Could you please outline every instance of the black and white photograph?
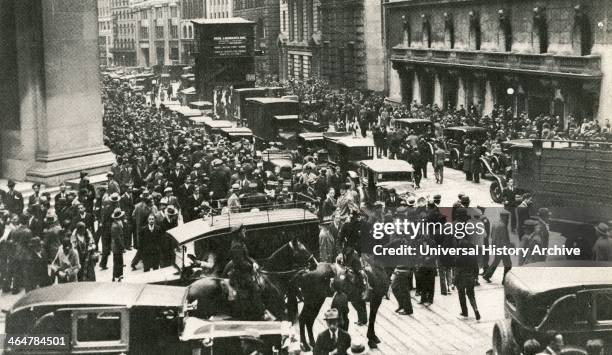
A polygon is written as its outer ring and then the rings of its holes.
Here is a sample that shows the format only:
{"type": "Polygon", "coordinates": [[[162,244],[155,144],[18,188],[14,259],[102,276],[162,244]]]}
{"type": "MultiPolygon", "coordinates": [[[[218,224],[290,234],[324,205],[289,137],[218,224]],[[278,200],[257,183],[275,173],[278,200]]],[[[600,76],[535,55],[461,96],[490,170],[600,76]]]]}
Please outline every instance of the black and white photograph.
{"type": "Polygon", "coordinates": [[[235,355],[610,355],[612,349],[612,0],[0,0],[0,354],[235,355]]]}

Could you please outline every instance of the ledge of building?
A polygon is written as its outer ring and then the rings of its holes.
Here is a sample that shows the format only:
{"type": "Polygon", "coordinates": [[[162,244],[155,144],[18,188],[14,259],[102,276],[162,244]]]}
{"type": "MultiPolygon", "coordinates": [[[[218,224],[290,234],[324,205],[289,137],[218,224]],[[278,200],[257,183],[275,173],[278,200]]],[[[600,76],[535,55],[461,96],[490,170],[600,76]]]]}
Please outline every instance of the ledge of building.
{"type": "Polygon", "coordinates": [[[30,181],[43,183],[47,186],[53,186],[58,185],[62,182],[68,180],[78,178],[80,171],[87,171],[91,175],[101,174],[108,171],[110,167],[115,161],[115,156],[107,149],[96,149],[90,151],[88,155],[77,154],[75,156],[62,159],[42,160],[38,159],[26,172],[26,180],[30,181]]]}

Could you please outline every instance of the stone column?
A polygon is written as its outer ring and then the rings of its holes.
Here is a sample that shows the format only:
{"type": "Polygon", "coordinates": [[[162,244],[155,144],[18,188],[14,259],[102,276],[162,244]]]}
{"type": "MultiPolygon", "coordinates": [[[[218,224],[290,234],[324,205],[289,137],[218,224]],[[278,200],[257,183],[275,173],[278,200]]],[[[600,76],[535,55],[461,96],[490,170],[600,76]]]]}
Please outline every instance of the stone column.
{"type": "Polygon", "coordinates": [[[418,73],[415,69],[414,73],[413,88],[412,92],[413,92],[412,102],[413,101],[415,101],[420,104],[422,100],[421,95],[420,78],[418,73]]]}
{"type": "Polygon", "coordinates": [[[442,109],[444,108],[443,97],[442,79],[438,73],[434,73],[434,94],[433,103],[437,105],[438,107],[442,109]]]}
{"type": "Polygon", "coordinates": [[[79,170],[89,170],[94,173],[104,172],[114,162],[114,156],[103,143],[102,122],[102,109],[98,61],[97,0],[72,1],[68,0],[40,1],[23,1],[35,7],[40,7],[40,18],[33,18],[33,23],[42,23],[42,52],[44,56],[32,53],[32,49],[27,47],[32,38],[21,38],[20,57],[28,60],[19,64],[20,79],[29,77],[31,72],[38,72],[42,79],[38,82],[20,82],[20,86],[25,90],[36,89],[38,85],[42,85],[42,97],[29,103],[26,111],[21,113],[22,122],[33,122],[36,131],[35,146],[35,158],[26,173],[26,179],[54,185],[66,179],[78,177],[79,170]]]}
{"type": "Polygon", "coordinates": [[[457,109],[459,109],[461,105],[464,105],[464,109],[466,106],[466,95],[465,84],[464,80],[462,76],[458,76],[457,79],[458,84],[457,97],[457,109]]]}
{"type": "Polygon", "coordinates": [[[490,79],[486,79],[485,86],[485,94],[482,114],[485,115],[491,115],[494,105],[496,101],[495,93],[493,89],[492,84],[490,79]]]}
{"type": "Polygon", "coordinates": [[[402,102],[401,85],[401,80],[399,70],[399,68],[396,69],[396,64],[393,64],[389,74],[389,96],[388,94],[390,100],[396,102],[402,102]]]}

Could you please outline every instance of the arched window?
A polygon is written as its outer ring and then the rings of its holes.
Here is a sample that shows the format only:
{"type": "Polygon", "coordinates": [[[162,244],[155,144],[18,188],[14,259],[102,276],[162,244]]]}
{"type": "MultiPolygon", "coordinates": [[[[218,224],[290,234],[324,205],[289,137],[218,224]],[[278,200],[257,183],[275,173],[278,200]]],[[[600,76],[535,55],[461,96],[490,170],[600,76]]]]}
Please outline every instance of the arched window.
{"type": "Polygon", "coordinates": [[[478,12],[473,10],[469,12],[470,34],[470,39],[471,49],[480,50],[481,46],[481,33],[480,16],[478,12]]]}
{"type": "Polygon", "coordinates": [[[452,13],[445,12],[444,14],[445,32],[445,38],[444,38],[446,46],[451,49],[454,49],[455,41],[454,25],[454,21],[452,13]]]}
{"type": "Polygon", "coordinates": [[[548,35],[548,31],[546,15],[546,9],[542,7],[535,7],[533,10],[534,14],[533,18],[534,28],[533,32],[535,36],[534,40],[536,40],[539,48],[539,53],[547,53],[548,49],[549,40],[548,35]]]}
{"type": "Polygon", "coordinates": [[[183,26],[183,38],[188,38],[187,33],[187,26],[183,26]]]}
{"type": "Polygon", "coordinates": [[[503,46],[504,51],[509,52],[512,50],[512,42],[513,40],[512,35],[512,31],[510,17],[506,10],[500,9],[498,12],[499,19],[500,41],[503,46]]]}
{"type": "Polygon", "coordinates": [[[431,48],[432,43],[431,32],[431,26],[429,18],[426,14],[422,14],[421,16],[422,20],[422,33],[423,45],[427,47],[427,48],[431,48]]]}
{"type": "Polygon", "coordinates": [[[193,36],[192,27],[190,26],[188,26],[188,38],[192,38],[193,36]]]}
{"type": "Polygon", "coordinates": [[[402,44],[406,47],[410,47],[412,38],[411,35],[412,35],[411,31],[410,24],[406,15],[402,15],[402,29],[403,27],[402,44]]]}
{"type": "Polygon", "coordinates": [[[593,38],[590,21],[586,12],[584,8],[580,5],[576,5],[574,8],[575,12],[574,17],[574,25],[572,31],[572,45],[576,53],[580,53],[582,56],[586,55],[590,55],[593,43],[593,38]]]}

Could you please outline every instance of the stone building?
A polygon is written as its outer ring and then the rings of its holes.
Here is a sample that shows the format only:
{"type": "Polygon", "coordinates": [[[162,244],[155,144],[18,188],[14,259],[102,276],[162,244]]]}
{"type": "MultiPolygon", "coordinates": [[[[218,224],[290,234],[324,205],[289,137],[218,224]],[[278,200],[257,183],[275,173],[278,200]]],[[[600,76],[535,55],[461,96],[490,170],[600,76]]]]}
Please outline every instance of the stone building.
{"type": "Polygon", "coordinates": [[[156,65],[169,65],[181,63],[180,39],[179,35],[180,13],[180,6],[175,0],[148,0],[131,6],[139,29],[136,32],[136,38],[138,45],[138,49],[136,55],[138,65],[148,67],[156,65]]]}
{"type": "Polygon", "coordinates": [[[294,78],[307,79],[311,77],[320,77],[320,51],[321,33],[319,28],[320,8],[320,0],[284,0],[280,2],[280,33],[278,41],[280,70],[279,76],[283,80],[294,78]]]}
{"type": "Polygon", "coordinates": [[[136,66],[136,23],[131,9],[129,0],[110,0],[110,9],[113,23],[112,34],[113,32],[112,49],[113,59],[115,65],[124,66],[136,66]]]}
{"type": "Polygon", "coordinates": [[[554,0],[493,1],[404,0],[385,2],[386,89],[390,100],[408,102],[412,101],[452,108],[474,104],[485,114],[490,114],[496,103],[512,109],[514,113],[526,112],[530,115],[547,114],[559,115],[566,122],[569,115],[581,118],[598,117],[603,125],[612,107],[612,101],[600,93],[610,92],[612,86],[612,2],[604,0],[554,0]]]}
{"type": "Polygon", "coordinates": [[[334,86],[347,87],[380,91],[384,90],[384,53],[382,43],[382,24],[381,3],[375,0],[329,0],[321,2],[318,11],[320,22],[319,26],[321,33],[320,62],[320,75],[334,86]]]}
{"type": "Polygon", "coordinates": [[[195,35],[194,26],[191,20],[200,19],[207,19],[228,18],[233,17],[233,0],[181,0],[180,6],[181,8],[180,37],[181,45],[181,55],[183,63],[194,64],[194,60],[193,55],[196,51],[195,44],[195,35]]]}
{"type": "Polygon", "coordinates": [[[277,42],[280,29],[279,9],[280,11],[279,0],[233,0],[233,16],[243,18],[252,21],[256,23],[255,32],[255,46],[256,50],[259,54],[256,59],[256,74],[260,79],[270,75],[278,78],[279,70],[279,61],[278,46],[277,42]]]}
{"type": "Polygon", "coordinates": [[[51,186],[67,179],[78,178],[80,169],[98,173],[106,171],[114,161],[114,156],[103,143],[102,106],[98,61],[97,0],[79,0],[77,7],[75,2],[66,0],[48,1],[18,0],[2,0],[0,4],[0,108],[2,125],[0,131],[0,176],[20,180],[40,181],[51,186]]]}
{"type": "Polygon", "coordinates": [[[98,32],[99,36],[98,38],[99,52],[100,64],[108,66],[112,63],[112,57],[111,50],[113,42],[113,24],[110,6],[110,0],[97,0],[98,12],[98,32]]]}

